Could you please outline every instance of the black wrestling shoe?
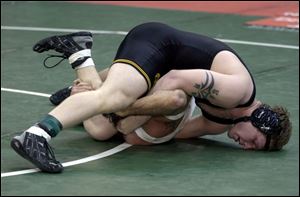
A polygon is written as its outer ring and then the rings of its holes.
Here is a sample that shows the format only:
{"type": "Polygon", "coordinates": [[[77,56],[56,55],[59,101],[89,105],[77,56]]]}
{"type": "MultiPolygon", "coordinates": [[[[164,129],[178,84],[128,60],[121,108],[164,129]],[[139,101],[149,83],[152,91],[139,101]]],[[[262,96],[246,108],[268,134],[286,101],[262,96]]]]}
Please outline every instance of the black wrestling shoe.
{"type": "Polygon", "coordinates": [[[48,143],[44,137],[40,136],[27,132],[24,133],[22,135],[14,137],[11,142],[11,147],[20,155],[32,163],[36,166],[42,171],[44,172],[55,173],[59,173],[63,171],[63,167],[61,163],[55,159],[55,157],[53,151],[48,143]]]}
{"type": "Polygon", "coordinates": [[[62,102],[68,97],[71,95],[72,87],[73,86],[70,86],[59,90],[51,95],[49,99],[52,104],[57,106],[58,105],[62,102]]]}
{"type": "MultiPolygon", "coordinates": [[[[68,58],[73,54],[86,49],[91,49],[93,43],[92,34],[91,32],[87,32],[81,31],[83,32],[79,32],[63,35],[57,35],[45,38],[37,42],[33,47],[33,51],[40,53],[42,53],[49,50],[54,50],[62,54],[62,56],[52,55],[49,56],[52,57],[60,57],[64,59],[68,58]]],[[[73,59],[71,63],[72,67],[73,68],[77,67],[90,57],[90,51],[87,55],[87,53],[77,55],[73,59]]],[[[47,68],[51,66],[46,66],[45,62],[49,57],[45,59],[44,64],[47,68]]]]}

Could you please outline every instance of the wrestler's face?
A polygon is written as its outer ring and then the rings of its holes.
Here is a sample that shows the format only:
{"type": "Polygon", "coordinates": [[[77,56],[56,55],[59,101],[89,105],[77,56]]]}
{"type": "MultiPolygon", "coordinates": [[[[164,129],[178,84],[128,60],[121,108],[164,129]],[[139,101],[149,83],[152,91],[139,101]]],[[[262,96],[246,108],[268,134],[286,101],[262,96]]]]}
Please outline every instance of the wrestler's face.
{"type": "Polygon", "coordinates": [[[249,149],[258,150],[263,149],[266,142],[266,136],[262,133],[256,128],[252,125],[250,121],[246,122],[241,122],[237,124],[234,125],[228,132],[228,137],[231,138],[237,142],[245,149],[249,149]]]}

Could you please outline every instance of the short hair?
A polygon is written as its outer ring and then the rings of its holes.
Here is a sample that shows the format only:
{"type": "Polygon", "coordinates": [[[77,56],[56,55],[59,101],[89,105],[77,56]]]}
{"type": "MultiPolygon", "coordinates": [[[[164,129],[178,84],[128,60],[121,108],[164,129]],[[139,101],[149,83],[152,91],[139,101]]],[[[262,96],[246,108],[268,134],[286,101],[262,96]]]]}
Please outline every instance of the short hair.
{"type": "Polygon", "coordinates": [[[291,136],[292,130],[292,124],[290,120],[290,114],[286,108],[281,106],[275,105],[277,106],[271,107],[271,110],[275,112],[279,115],[281,131],[280,131],[279,135],[271,135],[270,143],[269,146],[268,151],[274,151],[281,150],[283,146],[287,144],[288,143],[291,136]]]}

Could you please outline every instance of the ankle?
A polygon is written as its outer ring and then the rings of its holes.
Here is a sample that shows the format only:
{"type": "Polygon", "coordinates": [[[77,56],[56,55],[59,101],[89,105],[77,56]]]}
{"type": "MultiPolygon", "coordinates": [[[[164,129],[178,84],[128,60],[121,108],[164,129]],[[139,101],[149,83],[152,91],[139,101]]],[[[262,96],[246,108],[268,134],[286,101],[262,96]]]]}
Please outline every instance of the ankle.
{"type": "Polygon", "coordinates": [[[72,66],[73,69],[76,69],[89,66],[93,66],[95,65],[92,58],[91,57],[91,49],[83,49],[85,50],[81,50],[73,54],[68,58],[69,62],[72,66]]]}
{"type": "Polygon", "coordinates": [[[48,143],[51,139],[51,136],[44,130],[38,126],[36,125],[34,126],[33,126],[26,130],[22,135],[26,134],[24,133],[26,132],[34,134],[40,136],[44,137],[47,141],[48,143]]]}
{"type": "Polygon", "coordinates": [[[95,66],[93,59],[90,57],[85,60],[84,61],[84,62],[78,65],[73,67],[73,63],[72,65],[73,69],[77,70],[83,68],[90,66],[95,66]]]}
{"type": "Polygon", "coordinates": [[[44,130],[46,132],[52,137],[55,137],[62,129],[62,124],[53,116],[49,114],[45,116],[41,121],[37,123],[37,126],[44,130]]]}

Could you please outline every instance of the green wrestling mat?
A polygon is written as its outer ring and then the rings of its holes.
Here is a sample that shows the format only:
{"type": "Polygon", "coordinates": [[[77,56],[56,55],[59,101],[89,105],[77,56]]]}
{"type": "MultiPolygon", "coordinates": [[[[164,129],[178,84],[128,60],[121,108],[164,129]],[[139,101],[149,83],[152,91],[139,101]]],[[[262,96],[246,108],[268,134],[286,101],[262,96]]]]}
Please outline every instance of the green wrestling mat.
{"type": "Polygon", "coordinates": [[[250,28],[244,25],[246,21],[256,20],[261,17],[247,16],[155,9],[83,4],[68,2],[1,2],[1,195],[34,196],[38,195],[61,196],[65,195],[80,196],[94,195],[105,196],[143,196],[148,195],[191,196],[220,195],[230,196],[299,195],[299,35],[298,31],[280,31],[250,28]],[[11,138],[36,122],[53,108],[45,94],[50,94],[59,89],[70,85],[76,76],[66,61],[61,65],[52,69],[47,69],[42,66],[44,55],[34,53],[31,48],[36,41],[47,36],[79,29],[94,30],[93,58],[99,70],[111,64],[119,44],[129,30],[138,24],[151,21],[163,22],[183,30],[196,32],[224,40],[237,51],[247,64],[257,83],[257,98],[272,105],[279,104],[286,106],[290,112],[293,125],[293,133],[290,141],[281,152],[244,151],[225,135],[209,136],[201,139],[183,140],[174,140],[164,144],[153,146],[130,146],[117,137],[104,142],[98,142],[90,138],[81,126],[63,131],[50,143],[56,154],[56,158],[67,166],[62,174],[49,174],[36,172],[33,165],[16,154],[10,147],[11,138]],[[32,96],[32,92],[39,93],[32,96]],[[233,41],[243,41],[238,43],[233,41]]]}

